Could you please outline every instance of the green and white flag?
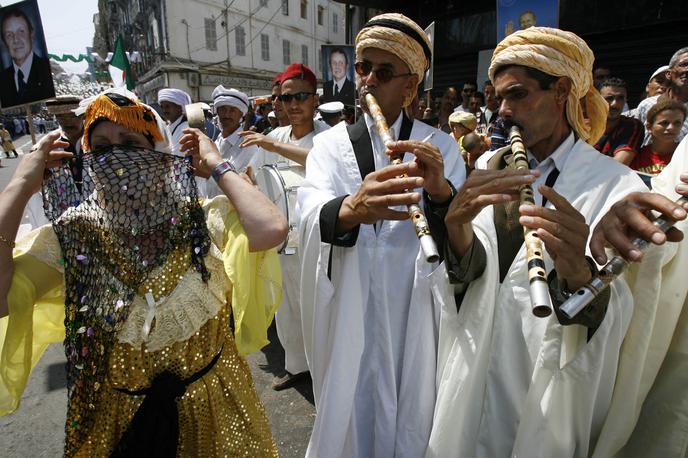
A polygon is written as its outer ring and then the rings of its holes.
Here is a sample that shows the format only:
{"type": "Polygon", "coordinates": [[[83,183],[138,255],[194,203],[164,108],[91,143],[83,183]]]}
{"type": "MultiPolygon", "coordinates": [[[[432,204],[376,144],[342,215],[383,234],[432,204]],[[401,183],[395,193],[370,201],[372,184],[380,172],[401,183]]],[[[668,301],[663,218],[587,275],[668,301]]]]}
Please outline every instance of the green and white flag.
{"type": "Polygon", "coordinates": [[[112,80],[115,87],[121,87],[126,85],[126,89],[133,90],[135,85],[131,75],[131,71],[128,59],[124,50],[121,36],[118,36],[115,43],[115,49],[111,60],[109,63],[108,69],[112,80]]]}

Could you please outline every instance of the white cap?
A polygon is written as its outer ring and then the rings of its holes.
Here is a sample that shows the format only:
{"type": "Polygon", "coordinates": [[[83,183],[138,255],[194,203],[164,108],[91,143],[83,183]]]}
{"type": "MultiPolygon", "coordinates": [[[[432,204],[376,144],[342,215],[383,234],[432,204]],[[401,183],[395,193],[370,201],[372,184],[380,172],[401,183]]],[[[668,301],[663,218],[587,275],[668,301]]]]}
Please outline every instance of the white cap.
{"type": "Polygon", "coordinates": [[[660,67],[656,70],[655,71],[649,79],[648,81],[650,81],[654,78],[658,76],[659,74],[664,73],[669,70],[669,65],[665,65],[660,67]]]}
{"type": "Polygon", "coordinates": [[[324,114],[336,114],[342,112],[344,108],[344,104],[338,101],[329,102],[321,105],[318,108],[319,111],[324,114]]]}
{"type": "Polygon", "coordinates": [[[246,94],[236,89],[232,88],[228,89],[220,85],[213,90],[212,97],[214,100],[214,107],[215,111],[222,106],[231,106],[235,107],[241,111],[243,115],[246,115],[249,105],[249,100],[246,94]]]}
{"type": "Polygon", "coordinates": [[[187,105],[191,103],[191,98],[188,93],[182,90],[173,88],[165,88],[159,90],[158,95],[158,103],[165,101],[173,103],[183,108],[187,105]]]}

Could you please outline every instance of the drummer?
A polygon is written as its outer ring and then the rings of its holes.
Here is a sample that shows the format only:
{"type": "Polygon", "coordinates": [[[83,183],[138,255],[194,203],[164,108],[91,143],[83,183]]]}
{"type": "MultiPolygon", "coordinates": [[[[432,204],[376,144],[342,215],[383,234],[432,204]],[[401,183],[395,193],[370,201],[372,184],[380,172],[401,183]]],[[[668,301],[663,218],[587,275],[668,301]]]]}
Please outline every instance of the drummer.
{"type": "MultiPolygon", "coordinates": [[[[280,167],[289,167],[292,171],[305,175],[305,163],[307,155],[312,146],[315,135],[329,128],[327,124],[313,119],[316,105],[316,75],[306,66],[295,62],[289,66],[282,75],[280,99],[288,116],[290,125],[276,128],[266,136],[252,132],[243,132],[244,141],[241,148],[257,145],[262,149],[251,165],[255,168],[274,163],[280,167]]],[[[285,363],[286,375],[275,379],[272,386],[276,390],[283,390],[309,380],[309,376],[304,347],[299,299],[300,289],[300,276],[299,253],[291,255],[284,254],[280,256],[283,280],[283,301],[276,314],[276,323],[278,335],[285,352],[285,363]]]]}

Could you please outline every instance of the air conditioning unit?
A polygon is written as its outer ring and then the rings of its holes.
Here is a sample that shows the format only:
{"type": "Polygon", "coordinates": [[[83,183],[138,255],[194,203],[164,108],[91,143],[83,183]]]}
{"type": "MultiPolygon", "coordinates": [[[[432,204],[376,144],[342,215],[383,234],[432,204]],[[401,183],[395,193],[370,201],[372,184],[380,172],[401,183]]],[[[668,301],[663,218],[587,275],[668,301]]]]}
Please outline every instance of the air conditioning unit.
{"type": "Polygon", "coordinates": [[[199,85],[200,78],[200,74],[196,73],[187,73],[187,82],[189,87],[198,87],[199,85]]]}

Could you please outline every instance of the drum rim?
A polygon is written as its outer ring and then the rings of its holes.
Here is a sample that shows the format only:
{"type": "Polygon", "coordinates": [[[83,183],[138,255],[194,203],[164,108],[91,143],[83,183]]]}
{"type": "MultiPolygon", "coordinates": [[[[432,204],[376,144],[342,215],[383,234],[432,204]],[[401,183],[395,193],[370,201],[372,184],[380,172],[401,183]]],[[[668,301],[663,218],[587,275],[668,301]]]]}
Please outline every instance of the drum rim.
{"type": "MultiPolygon", "coordinates": [[[[276,176],[280,183],[283,191],[286,203],[285,207],[287,224],[289,224],[290,218],[290,213],[288,201],[287,190],[286,182],[284,180],[275,164],[266,164],[258,168],[258,171],[265,169],[269,170],[269,172],[273,177],[276,176]]],[[[289,242],[289,233],[284,240],[282,244],[277,251],[279,254],[283,253],[287,246],[289,242]]]]}

